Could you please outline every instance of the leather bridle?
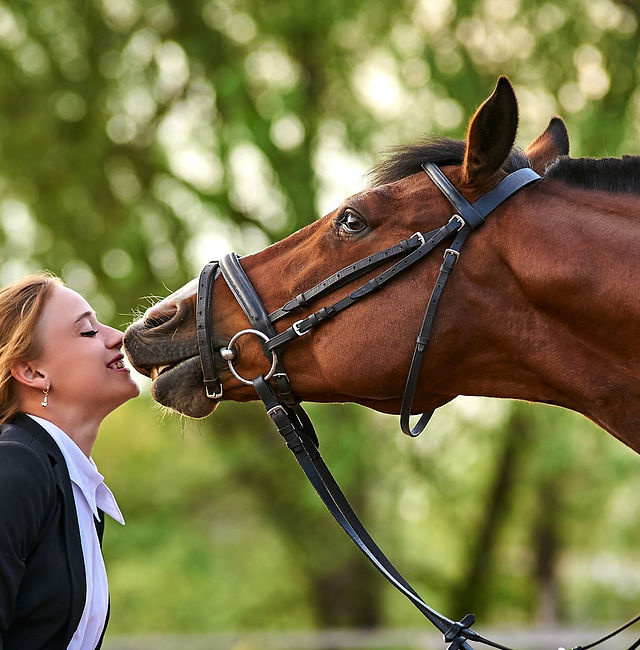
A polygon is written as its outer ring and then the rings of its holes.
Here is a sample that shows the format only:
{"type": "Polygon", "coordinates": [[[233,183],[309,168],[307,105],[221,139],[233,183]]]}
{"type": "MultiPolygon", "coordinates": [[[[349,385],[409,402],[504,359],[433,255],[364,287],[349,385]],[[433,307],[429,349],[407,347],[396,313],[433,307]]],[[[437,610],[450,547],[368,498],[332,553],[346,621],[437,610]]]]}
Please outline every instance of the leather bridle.
{"type": "MultiPolygon", "coordinates": [[[[252,327],[237,333],[236,337],[252,333],[262,338],[264,352],[272,363],[271,376],[281,399],[288,404],[296,403],[280,356],[284,347],[380,288],[424,258],[446,240],[455,237],[444,253],[444,259],[427,307],[422,327],[417,339],[402,401],[401,416],[401,428],[407,435],[416,436],[423,430],[432,413],[424,414],[414,428],[409,428],[409,418],[424,356],[441,296],[449,276],[458,260],[461,249],[469,234],[478,229],[493,210],[522,187],[539,180],[540,176],[531,168],[522,168],[508,175],[495,187],[472,204],[464,198],[434,163],[424,163],[423,169],[451,203],[456,212],[442,228],[423,233],[419,232],[391,247],[362,259],[340,270],[269,314],[244,271],[236,254],[231,252],[219,262],[209,262],[200,273],[197,300],[197,336],[205,386],[208,398],[221,399],[223,388],[215,369],[215,355],[211,333],[212,317],[211,301],[213,281],[219,269],[252,327]],[[276,333],[274,324],[338,289],[387,263],[396,260],[395,263],[342,299],[296,321],[281,333],[276,333]]],[[[233,364],[233,350],[230,344],[225,355],[230,369],[236,378],[247,384],[253,383],[238,376],[233,364]]]]}
{"type": "MultiPolygon", "coordinates": [[[[417,338],[402,400],[400,422],[402,431],[412,437],[420,435],[434,411],[423,413],[415,427],[410,427],[409,420],[424,356],[442,294],[468,236],[480,227],[494,209],[520,189],[541,178],[532,168],[523,168],[509,174],[494,188],[471,204],[466,200],[434,163],[425,163],[421,167],[453,206],[455,213],[443,227],[424,233],[419,232],[391,247],[362,259],[340,270],[269,314],[234,253],[227,254],[222,260],[208,263],[201,272],[198,285],[196,319],[197,337],[206,394],[209,398],[218,400],[223,397],[223,385],[217,374],[212,333],[213,310],[212,297],[214,280],[221,273],[252,327],[237,332],[219,353],[239,381],[253,386],[272,420],[320,497],[344,531],[387,580],[410,600],[429,621],[442,632],[450,650],[472,650],[466,640],[479,642],[503,650],[512,650],[481,636],[470,628],[476,618],[471,614],[456,622],[439,613],[424,602],[378,547],[358,518],[319,454],[317,437],[311,421],[293,393],[282,359],[284,347],[382,287],[421,260],[448,239],[454,239],[446,250],[417,338]],[[271,367],[267,374],[250,380],[239,375],[233,364],[237,339],[246,335],[258,336],[271,367]],[[389,262],[393,264],[343,298],[296,321],[278,334],[273,324],[389,262]]],[[[577,646],[574,650],[591,648],[625,629],[640,619],[639,615],[613,633],[587,646],[577,646]]],[[[640,647],[640,640],[629,649],[640,647]]]]}

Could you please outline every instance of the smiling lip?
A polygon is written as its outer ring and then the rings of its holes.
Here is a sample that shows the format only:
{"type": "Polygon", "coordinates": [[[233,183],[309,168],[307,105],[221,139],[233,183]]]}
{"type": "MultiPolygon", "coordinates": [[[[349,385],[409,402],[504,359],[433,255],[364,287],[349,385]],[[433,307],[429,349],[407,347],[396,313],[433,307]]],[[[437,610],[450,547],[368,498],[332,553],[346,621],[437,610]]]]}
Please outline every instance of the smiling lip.
{"type": "Polygon", "coordinates": [[[128,369],[125,367],[123,362],[124,356],[123,354],[119,354],[110,361],[107,365],[107,367],[113,370],[120,371],[124,370],[128,372],[128,369]]]}

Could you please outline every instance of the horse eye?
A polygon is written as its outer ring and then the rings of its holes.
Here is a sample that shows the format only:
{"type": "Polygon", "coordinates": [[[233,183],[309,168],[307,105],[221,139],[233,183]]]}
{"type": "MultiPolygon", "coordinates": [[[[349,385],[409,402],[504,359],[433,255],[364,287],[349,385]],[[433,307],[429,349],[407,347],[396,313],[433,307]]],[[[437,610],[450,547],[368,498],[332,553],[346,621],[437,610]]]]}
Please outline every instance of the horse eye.
{"type": "Polygon", "coordinates": [[[362,231],[366,227],[366,223],[364,219],[357,213],[352,210],[346,209],[343,215],[342,223],[343,229],[350,233],[357,233],[362,231]]]}

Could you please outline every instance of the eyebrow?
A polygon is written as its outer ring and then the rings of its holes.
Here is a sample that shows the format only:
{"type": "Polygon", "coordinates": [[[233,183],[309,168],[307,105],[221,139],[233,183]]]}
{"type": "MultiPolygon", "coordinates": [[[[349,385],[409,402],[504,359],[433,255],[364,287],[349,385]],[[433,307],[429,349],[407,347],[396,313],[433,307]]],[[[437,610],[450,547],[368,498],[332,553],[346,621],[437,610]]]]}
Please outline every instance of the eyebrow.
{"type": "Polygon", "coordinates": [[[75,320],[74,324],[76,324],[82,320],[89,317],[93,316],[97,316],[96,315],[94,311],[85,311],[75,320]]]}

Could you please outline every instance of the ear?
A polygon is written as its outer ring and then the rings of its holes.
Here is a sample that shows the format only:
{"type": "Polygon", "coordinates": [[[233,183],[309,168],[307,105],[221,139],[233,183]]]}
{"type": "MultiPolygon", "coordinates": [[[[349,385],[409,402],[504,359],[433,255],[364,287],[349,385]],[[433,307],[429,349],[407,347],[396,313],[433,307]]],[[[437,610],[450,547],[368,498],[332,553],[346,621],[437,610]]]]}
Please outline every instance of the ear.
{"type": "Polygon", "coordinates": [[[498,81],[494,92],[480,107],[472,119],[468,128],[466,150],[462,168],[462,182],[469,185],[479,184],[491,177],[501,166],[509,154],[514,143],[518,124],[518,110],[516,97],[512,85],[506,77],[502,76],[498,81]]]}
{"type": "Polygon", "coordinates": [[[46,375],[37,369],[33,363],[28,361],[19,361],[12,365],[10,370],[13,377],[22,385],[43,390],[48,389],[50,385],[50,381],[46,375]]]}
{"type": "Polygon", "coordinates": [[[558,117],[553,117],[546,129],[541,135],[526,148],[525,153],[529,159],[532,167],[536,172],[542,175],[546,167],[557,158],[562,155],[569,155],[569,139],[566,127],[562,119],[558,117]]]}

